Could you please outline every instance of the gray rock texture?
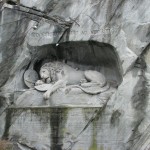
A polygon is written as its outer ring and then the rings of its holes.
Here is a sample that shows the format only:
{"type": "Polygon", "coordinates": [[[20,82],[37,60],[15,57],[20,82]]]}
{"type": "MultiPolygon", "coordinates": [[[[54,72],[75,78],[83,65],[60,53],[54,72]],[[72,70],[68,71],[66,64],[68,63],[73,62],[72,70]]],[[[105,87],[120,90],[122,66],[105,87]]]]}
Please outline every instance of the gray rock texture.
{"type": "Polygon", "coordinates": [[[150,82],[150,48],[149,44],[150,38],[150,0],[67,0],[32,0],[28,1],[24,0],[16,1],[14,0],[14,4],[6,1],[0,1],[0,8],[1,11],[0,16],[0,137],[3,139],[8,139],[16,144],[19,150],[30,150],[34,149],[39,150],[141,150],[150,150],[150,82]],[[53,60],[63,60],[72,67],[84,70],[91,69],[99,71],[104,74],[107,80],[113,87],[117,88],[110,98],[102,105],[93,102],[88,105],[79,99],[74,103],[58,99],[51,101],[53,105],[48,107],[43,99],[43,93],[39,92],[34,89],[29,89],[24,82],[24,74],[27,70],[32,69],[38,72],[43,63],[53,60]]]}

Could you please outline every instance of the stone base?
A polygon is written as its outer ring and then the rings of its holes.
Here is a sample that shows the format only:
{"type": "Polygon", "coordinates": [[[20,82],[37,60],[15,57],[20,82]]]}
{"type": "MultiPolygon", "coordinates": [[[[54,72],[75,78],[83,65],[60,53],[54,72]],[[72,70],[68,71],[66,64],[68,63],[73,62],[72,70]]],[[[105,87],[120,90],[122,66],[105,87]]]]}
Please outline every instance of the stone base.
{"type": "Polygon", "coordinates": [[[81,106],[81,105],[86,107],[97,106],[103,107],[103,106],[109,99],[114,92],[115,90],[115,88],[109,87],[111,88],[107,91],[96,95],[92,95],[84,93],[83,91],[77,88],[73,88],[69,93],[66,93],[62,90],[57,91],[51,95],[50,99],[48,100],[44,100],[43,96],[44,92],[39,92],[35,90],[28,90],[21,95],[17,100],[15,104],[16,107],[20,107],[37,106],[46,106],[44,105],[51,106],[68,106],[66,107],[75,106],[81,106]]]}

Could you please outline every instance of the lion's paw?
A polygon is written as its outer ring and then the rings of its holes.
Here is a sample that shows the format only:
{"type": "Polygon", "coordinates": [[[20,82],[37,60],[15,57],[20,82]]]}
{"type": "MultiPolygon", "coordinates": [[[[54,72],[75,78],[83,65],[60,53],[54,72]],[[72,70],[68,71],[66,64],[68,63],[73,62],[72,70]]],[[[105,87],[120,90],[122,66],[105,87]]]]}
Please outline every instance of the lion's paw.
{"type": "Polygon", "coordinates": [[[43,94],[45,95],[43,95],[45,100],[49,99],[51,94],[51,91],[48,91],[43,94]]]}
{"type": "Polygon", "coordinates": [[[38,80],[35,84],[35,86],[41,85],[45,83],[41,80],[38,80]]]}

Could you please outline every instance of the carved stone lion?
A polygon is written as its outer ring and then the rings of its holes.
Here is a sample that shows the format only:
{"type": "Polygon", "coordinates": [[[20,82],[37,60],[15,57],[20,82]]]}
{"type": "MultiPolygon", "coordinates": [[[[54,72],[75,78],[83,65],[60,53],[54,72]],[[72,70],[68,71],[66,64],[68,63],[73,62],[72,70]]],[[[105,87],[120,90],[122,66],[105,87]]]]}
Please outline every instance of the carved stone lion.
{"type": "Polygon", "coordinates": [[[50,85],[46,92],[44,94],[44,98],[47,99],[49,98],[51,94],[60,88],[64,87],[67,91],[69,88],[69,90],[74,87],[79,88],[83,91],[88,94],[96,94],[107,91],[109,89],[109,85],[108,85],[104,76],[100,72],[92,70],[83,71],[75,69],[68,65],[64,63],[58,61],[54,61],[54,62],[45,63],[41,68],[40,70],[40,74],[41,80],[38,80],[35,85],[37,86],[40,85],[44,84],[48,84],[50,85]]]}

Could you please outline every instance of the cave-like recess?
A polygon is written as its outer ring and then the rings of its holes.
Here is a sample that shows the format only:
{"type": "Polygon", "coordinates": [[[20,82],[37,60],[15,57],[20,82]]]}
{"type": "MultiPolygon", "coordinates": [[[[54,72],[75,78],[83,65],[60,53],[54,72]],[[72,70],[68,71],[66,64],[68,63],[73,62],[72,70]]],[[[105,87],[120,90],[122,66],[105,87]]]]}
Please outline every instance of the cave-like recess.
{"type": "Polygon", "coordinates": [[[46,62],[53,60],[58,60],[63,61],[68,64],[75,68],[78,68],[82,70],[97,70],[104,74],[107,80],[112,82],[116,82],[118,86],[121,83],[122,79],[122,74],[121,63],[117,53],[114,47],[109,44],[97,42],[95,41],[77,41],[75,42],[71,41],[69,42],[65,42],[57,44],[51,44],[38,47],[33,47],[29,46],[30,51],[32,56],[32,61],[36,60],[34,65],[34,69],[38,72],[40,68],[43,63],[46,62]]]}

